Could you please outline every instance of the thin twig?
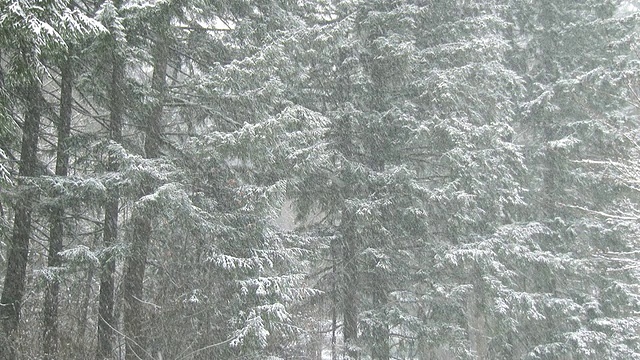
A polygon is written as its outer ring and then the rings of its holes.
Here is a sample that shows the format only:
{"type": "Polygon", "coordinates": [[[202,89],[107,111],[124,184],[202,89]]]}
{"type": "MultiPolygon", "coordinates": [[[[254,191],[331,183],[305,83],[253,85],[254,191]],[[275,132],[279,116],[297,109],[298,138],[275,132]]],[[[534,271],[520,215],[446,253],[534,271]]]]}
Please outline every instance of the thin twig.
{"type": "Polygon", "coordinates": [[[175,360],[180,360],[185,359],[200,352],[223,345],[232,341],[234,339],[232,338],[231,338],[215,344],[212,344],[195,350],[180,357],[175,360]]]}

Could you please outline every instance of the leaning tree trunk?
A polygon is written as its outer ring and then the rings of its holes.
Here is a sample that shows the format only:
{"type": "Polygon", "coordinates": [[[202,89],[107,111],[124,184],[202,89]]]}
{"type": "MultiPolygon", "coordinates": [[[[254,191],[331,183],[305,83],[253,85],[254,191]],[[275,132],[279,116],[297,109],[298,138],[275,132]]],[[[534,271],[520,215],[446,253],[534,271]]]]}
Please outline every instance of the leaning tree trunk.
{"type": "MultiPolygon", "coordinates": [[[[60,112],[59,116],[55,175],[62,177],[66,177],[68,173],[69,161],[69,139],[71,128],[73,97],[73,54],[70,48],[61,68],[60,112]]],[[[59,300],[59,281],[55,273],[52,278],[47,284],[43,309],[43,356],[45,360],[57,358],[59,340],[57,324],[59,300]]],[[[64,209],[63,205],[55,205],[52,210],[49,239],[48,260],[48,267],[54,271],[62,265],[62,259],[60,253],[63,249],[63,229],[64,209]]]]}
{"type": "MultiPolygon", "coordinates": [[[[146,351],[146,342],[143,329],[145,313],[142,301],[143,295],[143,284],[146,265],[148,248],[151,236],[151,219],[145,214],[138,213],[133,215],[132,221],[133,225],[130,253],[126,260],[124,279],[124,295],[125,307],[124,326],[126,338],[126,360],[140,359],[146,351]]],[[[170,22],[170,14],[166,11],[160,15],[159,27],[157,31],[153,51],[153,61],[152,92],[156,97],[144,125],[145,137],[144,149],[146,158],[151,159],[159,157],[161,122],[163,111],[163,98],[166,86],[166,78],[168,62],[168,33],[170,22]]],[[[153,190],[152,185],[145,185],[142,191],[142,196],[150,194],[153,190]]]]}
{"type": "MultiPolygon", "coordinates": [[[[113,345],[113,331],[115,327],[114,308],[114,277],[116,266],[115,258],[110,250],[117,240],[118,219],[119,215],[119,192],[117,188],[113,188],[108,191],[104,209],[103,243],[106,250],[101,258],[99,303],[98,316],[98,344],[96,352],[96,360],[112,359],[113,345]]],[[[124,109],[124,98],[123,91],[125,71],[123,58],[118,50],[114,39],[114,44],[111,55],[111,77],[109,95],[110,116],[108,129],[110,142],[121,143],[122,139],[122,121],[124,109]]],[[[110,153],[107,165],[107,171],[114,172],[118,170],[118,162],[114,155],[110,153]]],[[[114,5],[119,9],[119,0],[114,5]]]]}
{"type": "MultiPolygon", "coordinates": [[[[26,272],[31,232],[31,217],[34,198],[30,196],[22,196],[15,206],[15,215],[12,236],[8,242],[7,264],[2,295],[0,302],[0,319],[6,336],[10,338],[14,335],[18,327],[22,300],[23,300],[26,280],[26,272]]],[[[37,175],[38,171],[37,153],[41,113],[43,104],[39,80],[33,77],[24,88],[25,110],[22,132],[21,157],[19,165],[19,176],[24,177],[33,177],[37,175]]]]}

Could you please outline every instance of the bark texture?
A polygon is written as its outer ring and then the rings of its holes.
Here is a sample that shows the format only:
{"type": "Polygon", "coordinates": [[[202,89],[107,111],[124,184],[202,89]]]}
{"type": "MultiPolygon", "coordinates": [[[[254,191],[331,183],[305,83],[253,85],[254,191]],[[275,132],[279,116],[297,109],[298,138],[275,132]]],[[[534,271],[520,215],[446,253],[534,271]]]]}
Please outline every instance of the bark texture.
{"type": "MultiPolygon", "coordinates": [[[[27,194],[20,199],[16,205],[14,223],[12,234],[8,244],[7,257],[7,266],[2,295],[0,302],[0,317],[5,335],[9,338],[7,342],[11,343],[10,339],[18,329],[21,306],[24,295],[26,279],[26,272],[31,232],[32,208],[33,199],[27,194]]],[[[37,156],[41,114],[43,102],[39,80],[32,78],[24,89],[25,109],[22,131],[21,158],[19,165],[19,176],[24,177],[35,177],[38,173],[38,165],[37,156]]]]}
{"type": "MultiPolygon", "coordinates": [[[[57,133],[56,166],[55,172],[56,176],[64,177],[68,175],[69,161],[69,140],[71,129],[73,98],[73,83],[74,79],[72,50],[70,49],[66,59],[61,67],[61,78],[60,109],[57,133]]],[[[58,325],[59,290],[60,286],[58,278],[54,276],[47,284],[43,309],[43,355],[45,360],[56,359],[59,345],[58,325]]],[[[63,249],[64,223],[64,206],[58,205],[52,209],[49,238],[48,261],[48,268],[55,272],[62,264],[62,259],[60,253],[63,249]]]]}
{"type": "MultiPolygon", "coordinates": [[[[113,349],[113,331],[115,327],[114,308],[114,277],[116,266],[115,259],[109,250],[117,242],[118,232],[119,204],[119,189],[110,189],[104,210],[103,235],[103,243],[106,251],[101,259],[98,329],[98,344],[96,354],[96,360],[102,360],[111,358],[113,349]]],[[[110,114],[109,121],[109,139],[114,143],[122,143],[122,125],[124,109],[124,98],[123,91],[125,71],[124,61],[114,45],[114,50],[111,55],[111,75],[109,99],[110,114]]],[[[118,170],[118,162],[114,155],[110,154],[107,165],[107,171],[114,172],[118,170]]]]}
{"type": "MultiPolygon", "coordinates": [[[[130,253],[126,260],[124,279],[124,298],[125,304],[124,315],[124,327],[127,338],[126,347],[126,360],[134,360],[140,358],[146,353],[147,341],[144,335],[145,306],[143,302],[144,278],[146,266],[148,249],[152,233],[152,220],[148,214],[138,212],[134,214],[130,253]]],[[[144,124],[145,140],[144,145],[145,155],[147,159],[159,158],[160,154],[162,116],[164,108],[164,98],[169,54],[168,33],[170,22],[170,16],[168,9],[164,9],[163,13],[158,15],[158,27],[155,34],[153,54],[152,92],[155,98],[144,124]]],[[[141,197],[150,194],[153,190],[152,184],[146,184],[141,192],[141,197]]]]}

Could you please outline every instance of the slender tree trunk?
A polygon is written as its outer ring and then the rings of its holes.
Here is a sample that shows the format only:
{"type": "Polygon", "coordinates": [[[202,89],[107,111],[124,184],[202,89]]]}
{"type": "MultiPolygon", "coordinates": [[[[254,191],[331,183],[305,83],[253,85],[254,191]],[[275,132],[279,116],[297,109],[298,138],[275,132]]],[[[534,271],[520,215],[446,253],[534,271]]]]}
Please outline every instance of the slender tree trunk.
{"type": "Polygon", "coordinates": [[[124,299],[125,303],[124,312],[124,327],[126,338],[126,359],[134,360],[139,358],[143,358],[146,351],[146,340],[143,334],[143,326],[145,315],[145,310],[142,304],[144,275],[151,230],[151,224],[150,220],[137,214],[133,222],[133,232],[131,243],[130,253],[126,260],[124,279],[124,299]]]}
{"type": "MultiPolygon", "coordinates": [[[[388,305],[389,281],[389,275],[386,270],[379,268],[377,261],[371,263],[370,272],[373,276],[372,287],[372,293],[373,309],[377,316],[378,321],[375,325],[372,351],[372,360],[390,360],[390,349],[389,344],[390,334],[387,307],[388,305]]],[[[382,172],[385,168],[384,161],[377,159],[377,149],[375,144],[371,144],[369,151],[372,158],[370,165],[371,169],[377,172],[382,172]]],[[[385,247],[384,239],[374,239],[376,247],[384,251],[385,247]]],[[[370,189],[371,194],[375,194],[375,188],[370,189]]]]}
{"type": "MultiPolygon", "coordinates": [[[[390,349],[389,345],[390,333],[387,308],[388,304],[388,299],[389,287],[388,283],[389,275],[386,271],[379,268],[377,263],[371,263],[372,267],[370,271],[373,276],[373,280],[371,285],[373,308],[377,320],[374,324],[373,334],[372,355],[372,360],[390,360],[390,349]]],[[[382,241],[378,241],[378,246],[382,248],[382,241]]]]}
{"type": "MultiPolygon", "coordinates": [[[[8,337],[5,331],[4,324],[0,324],[0,360],[9,360],[11,355],[10,345],[8,341],[8,337]]],[[[4,90],[4,71],[1,65],[0,68],[0,90],[4,90]]],[[[0,204],[0,216],[4,217],[4,210],[0,204]]],[[[4,105],[4,100],[0,98],[0,106],[4,105]]],[[[2,58],[2,49],[0,49],[0,65],[2,58]]],[[[0,312],[1,315],[1,309],[0,312]]]]}
{"type": "Polygon", "coordinates": [[[343,280],[343,331],[344,343],[346,350],[346,355],[351,359],[359,359],[359,352],[355,348],[358,335],[358,321],[357,294],[357,278],[358,272],[356,254],[356,239],[354,231],[354,224],[346,208],[343,213],[342,224],[342,230],[343,280]]]}
{"type": "MultiPolygon", "coordinates": [[[[31,233],[32,197],[25,196],[20,199],[16,205],[13,231],[12,236],[8,244],[7,264],[2,295],[0,302],[0,317],[6,336],[12,337],[17,330],[19,322],[21,305],[23,299],[26,280],[26,271],[31,233]]],[[[40,123],[41,114],[43,103],[39,81],[35,79],[31,79],[25,89],[26,108],[22,130],[21,158],[19,165],[19,175],[25,177],[33,177],[37,175],[38,169],[37,155],[40,123]]]]}
{"type": "MultiPolygon", "coordinates": [[[[5,84],[4,83],[4,69],[0,66],[0,89],[4,89],[5,84]]],[[[2,59],[2,49],[0,49],[0,63],[1,65],[2,59]]]]}
{"type": "MultiPolygon", "coordinates": [[[[567,214],[562,212],[558,205],[558,200],[566,198],[565,185],[562,180],[565,170],[561,169],[561,164],[566,161],[558,150],[550,144],[558,139],[557,129],[561,127],[562,119],[557,119],[555,115],[545,111],[540,117],[544,152],[542,164],[542,212],[542,219],[552,230],[549,240],[552,246],[562,246],[569,241],[563,237],[565,236],[563,227],[556,222],[556,218],[561,218],[565,221],[570,222],[567,214]]],[[[557,37],[556,33],[548,32],[542,39],[542,52],[539,56],[539,60],[544,64],[544,74],[542,78],[544,83],[553,84],[562,79],[561,72],[556,60],[557,37]]],[[[540,20],[544,27],[550,29],[557,26],[563,26],[556,16],[554,1],[544,1],[541,6],[544,15],[540,20]]],[[[555,341],[558,333],[558,325],[555,321],[551,309],[547,308],[544,323],[547,330],[542,332],[544,342],[551,343],[555,341]]],[[[558,277],[554,275],[555,267],[548,267],[544,270],[549,273],[547,282],[543,291],[557,296],[559,287],[557,281],[558,277]]]]}
{"type": "MultiPolygon", "coordinates": [[[[373,309],[377,319],[373,333],[372,360],[389,360],[390,356],[389,340],[390,336],[389,323],[387,313],[389,286],[389,273],[378,266],[377,260],[370,263],[369,271],[373,276],[371,285],[373,309]]],[[[370,76],[372,83],[369,100],[369,110],[378,114],[386,113],[386,100],[383,92],[387,82],[385,78],[386,69],[379,64],[372,56],[378,50],[373,47],[370,52],[361,55],[361,60],[370,76]]],[[[374,127],[372,136],[365,138],[368,155],[368,165],[371,170],[378,173],[384,172],[385,168],[384,149],[389,148],[385,138],[380,129],[374,127]]],[[[372,46],[375,40],[385,36],[382,28],[368,34],[367,46],[372,46]]],[[[384,252],[387,245],[384,237],[373,238],[373,245],[384,252]]],[[[375,196],[377,190],[374,185],[370,183],[368,196],[375,196]]]]}
{"type": "MultiPolygon", "coordinates": [[[[152,231],[150,218],[144,214],[134,214],[130,253],[126,260],[124,279],[124,294],[125,308],[124,325],[127,338],[126,347],[126,360],[134,360],[145,354],[146,342],[143,332],[143,325],[145,317],[145,313],[142,301],[144,277],[147,259],[147,253],[152,231]]],[[[144,125],[145,137],[144,149],[146,159],[152,159],[161,156],[159,151],[161,140],[161,121],[164,107],[163,106],[169,53],[168,48],[168,32],[170,24],[170,16],[167,9],[161,16],[153,50],[153,61],[152,92],[156,97],[144,125]]],[[[150,194],[154,189],[148,185],[142,189],[142,196],[150,194]]]]}
{"type": "MultiPolygon", "coordinates": [[[[71,127],[73,96],[73,83],[74,79],[73,68],[73,53],[71,47],[61,68],[60,112],[58,122],[58,134],[56,154],[56,166],[55,175],[62,177],[67,176],[69,164],[69,139],[71,127]]],[[[43,325],[44,329],[43,340],[44,359],[56,359],[59,345],[58,329],[57,324],[59,300],[59,280],[55,273],[53,278],[47,283],[43,315],[43,325]]],[[[52,209],[49,239],[48,260],[48,267],[54,271],[62,265],[62,259],[59,253],[63,250],[64,220],[64,208],[61,204],[52,209]]]]}
{"type": "MultiPolygon", "coordinates": [[[[103,236],[103,243],[106,250],[101,260],[98,326],[98,344],[95,358],[99,360],[113,358],[113,330],[116,324],[114,316],[114,277],[116,265],[115,259],[109,250],[116,243],[118,235],[119,201],[119,189],[110,189],[104,209],[103,236]]],[[[109,99],[110,114],[109,123],[109,139],[114,143],[122,143],[122,126],[124,107],[124,98],[123,91],[125,71],[123,58],[117,49],[113,49],[111,56],[111,75],[109,99]]],[[[107,165],[107,171],[114,172],[118,170],[118,162],[114,155],[110,153],[107,165]]]]}
{"type": "Polygon", "coordinates": [[[485,296],[482,290],[483,283],[481,269],[477,264],[473,264],[471,269],[472,273],[470,274],[471,282],[473,288],[469,293],[466,306],[467,328],[469,343],[471,352],[479,359],[484,359],[489,358],[487,338],[491,335],[487,331],[484,301],[485,296]]]}
{"type": "Polygon", "coordinates": [[[94,268],[90,267],[87,271],[86,276],[83,296],[81,308],[81,313],[77,320],[78,338],[79,342],[84,345],[82,351],[82,357],[89,358],[92,351],[91,347],[89,346],[90,342],[85,341],[85,335],[87,327],[88,319],[88,314],[90,306],[92,287],[94,280],[94,268]]]}
{"type": "Polygon", "coordinates": [[[3,326],[0,326],[0,360],[14,360],[15,356],[12,349],[10,344],[8,335],[6,334],[3,326]]]}
{"type": "Polygon", "coordinates": [[[378,324],[375,330],[375,335],[373,347],[373,354],[372,359],[377,360],[386,360],[390,359],[389,334],[389,326],[387,318],[387,313],[386,309],[388,302],[386,285],[381,282],[379,286],[374,289],[373,300],[374,307],[380,315],[382,323],[378,324]]]}
{"type": "Polygon", "coordinates": [[[331,360],[338,360],[337,347],[337,333],[336,335],[337,327],[337,319],[339,302],[338,285],[339,274],[337,265],[338,259],[339,250],[337,242],[333,239],[332,239],[330,244],[332,261],[332,286],[331,303],[332,317],[331,340],[331,360]]]}
{"type": "MultiPolygon", "coordinates": [[[[340,229],[341,235],[340,252],[342,256],[341,265],[342,282],[340,287],[342,299],[343,323],[343,340],[345,348],[345,355],[352,359],[359,359],[359,353],[355,348],[358,336],[358,317],[357,298],[358,270],[356,254],[357,240],[358,240],[354,230],[355,226],[351,212],[345,205],[342,210],[340,229]]],[[[341,137],[340,142],[341,151],[344,157],[351,160],[353,156],[352,149],[352,135],[350,119],[347,117],[341,119],[338,125],[338,130],[341,137]]],[[[347,190],[344,195],[346,200],[353,195],[351,190],[347,190]]]]}
{"type": "MultiPolygon", "coordinates": [[[[356,349],[358,334],[358,315],[357,298],[358,270],[356,254],[357,250],[357,238],[352,214],[345,204],[342,209],[340,226],[341,240],[339,246],[341,264],[340,268],[341,276],[340,293],[342,302],[344,354],[351,359],[359,359],[359,353],[356,349]]],[[[336,120],[336,130],[338,138],[338,150],[347,161],[354,161],[353,131],[350,117],[346,115],[336,120]]],[[[351,69],[342,66],[337,76],[341,79],[337,82],[336,95],[339,107],[342,102],[351,101],[351,69]]],[[[338,63],[342,64],[350,55],[347,50],[342,50],[338,57],[338,63]]],[[[345,201],[355,196],[354,190],[347,187],[343,195],[345,201]]]]}

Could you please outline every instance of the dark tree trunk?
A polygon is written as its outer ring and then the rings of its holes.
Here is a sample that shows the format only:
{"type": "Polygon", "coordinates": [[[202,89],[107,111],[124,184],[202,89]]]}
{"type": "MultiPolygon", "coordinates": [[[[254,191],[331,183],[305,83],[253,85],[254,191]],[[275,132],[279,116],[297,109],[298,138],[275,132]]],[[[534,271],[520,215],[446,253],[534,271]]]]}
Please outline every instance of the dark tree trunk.
{"type": "Polygon", "coordinates": [[[78,334],[77,338],[79,343],[83,345],[81,354],[83,358],[88,358],[91,356],[93,349],[88,345],[92,343],[85,340],[85,336],[89,317],[88,317],[91,301],[91,296],[94,279],[94,268],[90,266],[87,271],[86,276],[83,295],[80,315],[78,316],[77,323],[78,334]]]}
{"type": "MultiPolygon", "coordinates": [[[[4,324],[0,324],[0,360],[9,360],[11,355],[10,345],[8,341],[8,337],[5,332],[4,324]]],[[[4,71],[1,65],[0,68],[0,90],[4,90],[4,71]]],[[[4,211],[0,202],[0,216],[4,217],[4,211]]],[[[0,98],[0,106],[4,106],[4,99],[0,98]]],[[[0,49],[0,61],[2,58],[2,49],[0,49]]]]}
{"type": "MultiPolygon", "coordinates": [[[[389,321],[387,312],[389,288],[389,273],[379,268],[376,260],[370,264],[369,272],[374,276],[372,284],[372,291],[373,309],[377,316],[377,321],[374,326],[373,333],[372,360],[389,360],[391,356],[389,346],[389,321]]],[[[386,110],[383,106],[385,100],[381,90],[385,88],[385,69],[368,57],[364,62],[371,75],[373,86],[371,90],[370,109],[382,115],[386,110]]],[[[378,129],[374,129],[366,140],[369,154],[369,169],[379,173],[384,172],[385,168],[384,151],[388,147],[384,133],[378,129]]],[[[383,238],[373,239],[373,245],[383,251],[389,246],[383,238]]],[[[374,185],[370,185],[368,196],[375,196],[377,190],[374,185]]],[[[372,35],[371,41],[376,36],[372,35]]],[[[384,34],[377,34],[378,37],[384,34]]]]}
{"type": "MultiPolygon", "coordinates": [[[[357,298],[358,284],[357,278],[358,274],[358,268],[356,255],[357,251],[357,243],[358,239],[354,230],[355,225],[350,211],[345,205],[342,210],[340,229],[341,235],[340,252],[342,256],[341,263],[341,269],[342,280],[340,288],[342,299],[343,325],[343,340],[345,348],[345,354],[352,359],[359,359],[359,352],[354,349],[358,335],[358,310],[356,302],[357,298]]],[[[352,160],[353,156],[352,132],[350,119],[347,116],[338,123],[338,131],[341,137],[339,146],[341,151],[345,158],[352,160]]],[[[353,196],[352,189],[347,189],[344,195],[346,200],[353,196]]]]}
{"type": "Polygon", "coordinates": [[[338,285],[339,277],[338,266],[339,247],[337,242],[333,238],[330,243],[332,263],[332,286],[331,303],[332,317],[331,340],[331,360],[338,360],[337,345],[337,325],[339,301],[338,285]]]}
{"type": "MultiPolygon", "coordinates": [[[[143,297],[143,285],[149,244],[151,237],[151,220],[147,214],[138,213],[133,215],[133,226],[130,253],[126,260],[124,279],[124,294],[125,308],[124,324],[126,339],[126,360],[136,360],[146,352],[146,341],[143,327],[145,312],[142,301],[143,297]]],[[[168,49],[168,32],[170,24],[170,16],[166,8],[158,22],[159,27],[156,33],[153,56],[152,92],[156,97],[144,124],[145,138],[144,148],[146,159],[152,159],[160,156],[161,130],[161,122],[164,106],[163,107],[169,53],[168,49]]],[[[142,196],[150,194],[153,190],[151,184],[142,189],[142,196]]]]}
{"type": "Polygon", "coordinates": [[[150,220],[138,215],[133,221],[133,235],[131,241],[131,246],[129,255],[126,260],[124,279],[124,299],[125,303],[124,314],[124,328],[126,336],[126,360],[133,359],[143,358],[146,351],[146,340],[143,333],[143,326],[145,315],[145,310],[142,303],[144,274],[146,267],[146,262],[151,230],[151,224],[150,220]]]}
{"type": "MultiPolygon", "coordinates": [[[[387,311],[390,276],[389,272],[378,267],[378,260],[374,259],[369,265],[368,270],[372,277],[370,284],[373,310],[376,319],[373,329],[372,360],[390,360],[390,349],[389,345],[390,335],[388,315],[387,311]]],[[[374,57],[379,50],[373,44],[377,39],[385,37],[384,31],[381,27],[369,33],[366,46],[371,47],[369,52],[365,52],[359,56],[371,78],[371,83],[368,109],[377,114],[383,114],[387,112],[387,100],[384,92],[390,81],[385,68],[374,57]]],[[[364,140],[367,150],[368,166],[373,172],[380,173],[385,172],[385,162],[384,155],[390,147],[387,141],[383,128],[378,128],[375,124],[371,124],[370,134],[364,140]]],[[[370,244],[384,252],[391,244],[386,244],[385,236],[371,238],[374,243],[370,244]]],[[[369,184],[368,197],[374,196],[378,191],[375,184],[369,184]]],[[[384,218],[378,221],[384,222],[384,218]]]]}
{"type": "MultiPolygon", "coordinates": [[[[390,349],[389,345],[390,335],[388,316],[387,309],[388,304],[389,282],[390,277],[388,272],[379,268],[376,260],[370,264],[369,272],[373,275],[372,282],[371,281],[373,309],[376,314],[377,319],[373,333],[372,360],[390,360],[390,349]]],[[[370,155],[372,158],[370,165],[371,169],[377,172],[382,172],[385,168],[384,161],[376,158],[376,145],[370,147],[370,155]]],[[[384,251],[385,246],[384,239],[375,239],[375,246],[384,251]]],[[[376,193],[374,188],[370,189],[371,194],[376,193]]]]}
{"type": "MultiPolygon", "coordinates": [[[[33,197],[24,196],[16,203],[13,232],[8,244],[7,259],[7,264],[2,295],[0,302],[0,317],[6,336],[12,337],[18,328],[21,305],[23,299],[26,280],[26,272],[31,232],[31,217],[33,197]]],[[[43,104],[40,85],[37,79],[31,79],[26,87],[24,96],[26,109],[22,129],[21,157],[19,165],[19,175],[25,177],[35,177],[38,172],[37,154],[41,113],[43,104]]]]}
{"type": "MultiPolygon", "coordinates": [[[[62,177],[67,176],[69,164],[69,139],[71,127],[73,96],[73,83],[74,79],[73,68],[73,54],[71,49],[62,65],[61,72],[60,111],[59,116],[55,175],[62,177]]],[[[59,281],[55,273],[53,278],[47,283],[43,313],[43,322],[44,332],[43,341],[44,359],[57,359],[59,341],[57,324],[59,300],[59,281]]],[[[64,220],[64,207],[60,205],[52,209],[49,239],[48,260],[48,267],[54,271],[62,265],[62,259],[59,253],[63,250],[64,220]]]]}
{"type": "MultiPolygon", "coordinates": [[[[356,255],[358,239],[354,230],[355,226],[351,212],[345,204],[342,209],[340,226],[341,240],[339,246],[341,264],[340,269],[341,275],[340,292],[342,304],[344,354],[352,359],[359,359],[359,353],[355,348],[358,336],[358,308],[356,303],[358,287],[358,268],[356,255]]],[[[338,149],[347,161],[354,161],[353,130],[350,117],[346,115],[336,120],[335,128],[338,139],[338,149]]],[[[338,103],[351,100],[351,69],[342,66],[338,76],[336,91],[338,103]]],[[[343,195],[345,201],[351,199],[356,191],[347,186],[343,195]]],[[[338,57],[338,63],[342,63],[351,55],[345,50],[341,50],[338,57]]],[[[343,179],[348,183],[351,179],[343,179]]]]}
{"type": "MultiPolygon", "coordinates": [[[[103,245],[106,250],[101,259],[98,328],[98,343],[96,355],[96,359],[100,360],[113,358],[113,331],[115,327],[114,308],[114,277],[116,265],[115,259],[110,250],[117,240],[118,232],[119,204],[119,189],[110,189],[104,209],[103,236],[103,245]]],[[[109,139],[114,143],[122,143],[122,121],[124,109],[123,88],[125,72],[123,59],[116,48],[111,55],[111,77],[109,99],[110,114],[109,123],[109,139]]],[[[118,170],[118,162],[114,155],[110,153],[107,165],[107,171],[114,172],[118,170]]]]}
{"type": "MultiPolygon", "coordinates": [[[[389,345],[390,335],[389,322],[387,308],[388,304],[389,282],[390,277],[387,271],[378,268],[377,260],[370,264],[369,272],[373,275],[371,285],[373,308],[376,318],[375,327],[373,330],[372,360],[390,360],[390,349],[389,345]]],[[[385,246],[383,239],[377,239],[375,245],[383,251],[385,246]]],[[[372,168],[377,171],[384,171],[384,165],[380,164],[372,168]]]]}
{"type": "Polygon", "coordinates": [[[356,239],[353,222],[347,209],[343,212],[341,228],[342,227],[343,283],[343,295],[343,334],[346,355],[351,359],[359,359],[359,353],[355,348],[358,335],[358,321],[357,294],[357,279],[358,271],[356,255],[356,239]]]}
{"type": "MultiPolygon", "coordinates": [[[[5,85],[4,82],[4,71],[0,65],[0,89],[3,89],[5,85]]],[[[0,49],[0,62],[2,59],[2,49],[0,49]]]]}
{"type": "Polygon", "coordinates": [[[0,360],[14,360],[15,356],[11,347],[11,345],[9,341],[9,338],[7,334],[5,334],[4,327],[0,325],[0,360]]]}
{"type": "Polygon", "coordinates": [[[373,299],[373,303],[375,308],[380,315],[380,319],[381,323],[377,324],[377,328],[375,330],[375,335],[373,347],[373,354],[372,359],[377,360],[386,360],[390,359],[389,334],[389,327],[386,308],[388,303],[387,287],[383,279],[374,290],[373,299]]]}

